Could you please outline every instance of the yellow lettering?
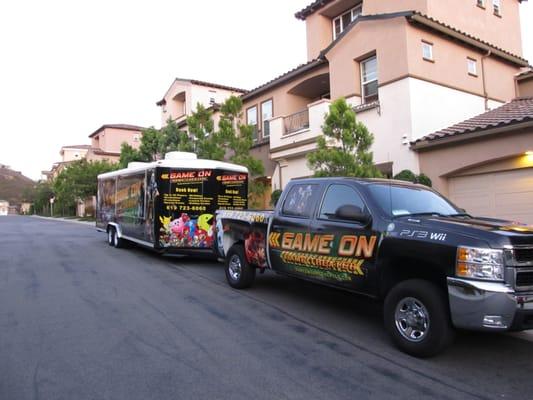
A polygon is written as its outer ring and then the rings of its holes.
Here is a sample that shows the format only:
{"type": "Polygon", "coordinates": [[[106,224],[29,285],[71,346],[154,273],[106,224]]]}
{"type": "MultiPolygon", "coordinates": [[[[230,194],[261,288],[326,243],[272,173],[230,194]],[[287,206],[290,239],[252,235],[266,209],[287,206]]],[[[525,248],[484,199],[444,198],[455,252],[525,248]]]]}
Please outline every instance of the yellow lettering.
{"type": "Polygon", "coordinates": [[[330,246],[330,242],[334,239],[334,235],[322,235],[319,242],[318,253],[323,254],[329,254],[331,250],[330,246]]]}
{"type": "Polygon", "coordinates": [[[365,259],[366,258],[371,258],[373,254],[375,245],[376,243],[376,236],[371,236],[369,241],[368,241],[366,236],[360,236],[358,241],[357,248],[355,256],[360,258],[362,253],[365,259]]]}
{"type": "Polygon", "coordinates": [[[357,241],[357,236],[348,235],[342,237],[339,244],[338,255],[341,256],[351,256],[354,252],[356,247],[357,241]]]}
{"type": "Polygon", "coordinates": [[[304,240],[303,247],[303,251],[305,251],[315,253],[317,252],[319,243],[320,237],[321,236],[317,235],[306,234],[304,240]]]}
{"type": "Polygon", "coordinates": [[[292,246],[293,249],[296,250],[302,250],[303,242],[303,237],[302,233],[297,233],[295,236],[292,246]]]}
{"type": "Polygon", "coordinates": [[[291,249],[292,241],[294,237],[294,233],[290,232],[285,232],[283,235],[282,244],[282,248],[287,249],[291,249]]]}

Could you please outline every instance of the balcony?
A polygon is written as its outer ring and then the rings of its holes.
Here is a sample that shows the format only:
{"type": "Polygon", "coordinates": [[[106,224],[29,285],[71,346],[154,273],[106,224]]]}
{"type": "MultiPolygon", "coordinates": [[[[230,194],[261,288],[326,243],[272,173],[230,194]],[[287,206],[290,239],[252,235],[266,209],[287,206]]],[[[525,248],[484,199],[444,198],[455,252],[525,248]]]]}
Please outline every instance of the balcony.
{"type": "Polygon", "coordinates": [[[289,115],[281,116],[271,119],[269,124],[270,128],[270,150],[272,159],[287,157],[301,153],[305,153],[316,148],[316,138],[322,134],[322,126],[324,122],[324,116],[329,111],[330,99],[322,99],[309,104],[306,109],[289,115]]]}
{"type": "Polygon", "coordinates": [[[309,128],[309,110],[307,109],[302,111],[301,111],[285,117],[283,117],[284,130],[281,134],[286,135],[309,128]]]}

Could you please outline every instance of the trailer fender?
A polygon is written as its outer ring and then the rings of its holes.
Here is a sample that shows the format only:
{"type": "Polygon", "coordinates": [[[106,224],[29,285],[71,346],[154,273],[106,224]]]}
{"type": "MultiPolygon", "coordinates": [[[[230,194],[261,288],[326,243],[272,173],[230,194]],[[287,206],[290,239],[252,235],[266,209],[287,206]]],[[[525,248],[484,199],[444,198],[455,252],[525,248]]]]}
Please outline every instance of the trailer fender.
{"type": "Polygon", "coordinates": [[[122,232],[120,225],[114,222],[109,222],[107,225],[106,231],[110,228],[108,227],[113,227],[116,231],[119,238],[122,238],[123,235],[122,232]]]}

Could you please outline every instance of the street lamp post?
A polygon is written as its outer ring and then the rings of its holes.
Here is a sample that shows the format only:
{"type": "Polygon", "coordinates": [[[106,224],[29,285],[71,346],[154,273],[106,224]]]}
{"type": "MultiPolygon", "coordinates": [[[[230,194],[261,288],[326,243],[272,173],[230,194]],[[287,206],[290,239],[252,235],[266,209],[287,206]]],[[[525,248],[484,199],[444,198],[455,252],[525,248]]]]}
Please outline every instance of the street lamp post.
{"type": "Polygon", "coordinates": [[[55,199],[54,197],[51,197],[49,201],[50,201],[51,209],[50,213],[52,218],[53,216],[53,206],[55,199]]]}

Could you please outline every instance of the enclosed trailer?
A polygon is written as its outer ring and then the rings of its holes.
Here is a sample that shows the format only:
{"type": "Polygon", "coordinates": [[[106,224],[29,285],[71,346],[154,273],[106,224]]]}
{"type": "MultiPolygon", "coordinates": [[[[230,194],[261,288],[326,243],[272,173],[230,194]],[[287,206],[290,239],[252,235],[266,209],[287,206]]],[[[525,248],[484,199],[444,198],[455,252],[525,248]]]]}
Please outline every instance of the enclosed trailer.
{"type": "Polygon", "coordinates": [[[245,167],[229,163],[211,160],[198,159],[194,153],[172,152],[166,154],[165,159],[149,163],[131,162],[127,168],[99,175],[97,200],[96,225],[98,230],[107,232],[108,244],[121,248],[127,240],[161,252],[182,254],[199,253],[213,253],[215,242],[214,215],[216,210],[241,210],[247,208],[248,172],[245,167]]]}

